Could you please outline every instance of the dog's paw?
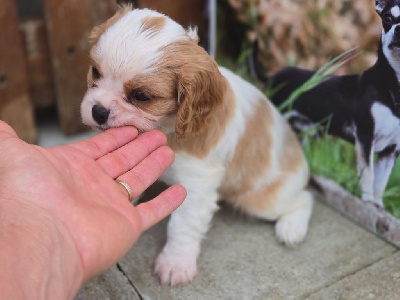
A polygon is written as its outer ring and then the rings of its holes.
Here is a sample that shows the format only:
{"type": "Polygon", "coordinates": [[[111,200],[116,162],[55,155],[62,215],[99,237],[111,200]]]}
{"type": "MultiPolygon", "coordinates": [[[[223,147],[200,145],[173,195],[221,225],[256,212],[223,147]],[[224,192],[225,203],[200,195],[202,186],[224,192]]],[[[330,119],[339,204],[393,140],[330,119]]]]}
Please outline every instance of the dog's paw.
{"type": "Polygon", "coordinates": [[[361,196],[362,200],[366,201],[375,202],[376,202],[375,199],[375,198],[372,193],[362,193],[362,198],[361,196]]]}
{"type": "Polygon", "coordinates": [[[382,202],[382,197],[374,197],[369,194],[364,194],[363,192],[361,199],[366,202],[372,202],[375,206],[379,208],[380,207],[384,207],[383,200],[382,202]]]}
{"type": "Polygon", "coordinates": [[[308,220],[304,220],[301,216],[292,215],[288,215],[283,217],[278,220],[275,227],[275,231],[277,239],[281,242],[287,246],[292,247],[298,244],[303,241],[307,233],[308,227],[308,220]]]}
{"type": "Polygon", "coordinates": [[[182,254],[180,253],[172,254],[162,251],[157,258],[155,264],[155,274],[159,277],[161,284],[168,284],[174,286],[188,282],[192,281],[197,273],[196,255],[188,254],[182,254]]]}

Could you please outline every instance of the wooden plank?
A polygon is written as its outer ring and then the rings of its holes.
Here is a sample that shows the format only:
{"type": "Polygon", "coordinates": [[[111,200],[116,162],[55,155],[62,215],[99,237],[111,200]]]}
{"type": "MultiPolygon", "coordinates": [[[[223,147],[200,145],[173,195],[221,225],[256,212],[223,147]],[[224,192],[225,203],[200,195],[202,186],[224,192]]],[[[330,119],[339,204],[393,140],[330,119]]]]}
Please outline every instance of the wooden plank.
{"type": "Polygon", "coordinates": [[[73,0],[47,0],[43,1],[46,18],[46,23],[50,45],[59,117],[61,127],[64,133],[69,134],[73,134],[81,131],[86,128],[81,122],[80,113],[80,104],[86,90],[86,75],[89,63],[88,56],[90,48],[88,37],[91,30],[94,26],[100,24],[113,15],[116,9],[116,5],[114,0],[87,0],[83,1],[73,0]]]}
{"type": "Polygon", "coordinates": [[[186,27],[191,26],[197,26],[201,28],[205,26],[204,20],[205,4],[205,0],[190,0],[192,1],[182,0],[167,1],[163,0],[137,0],[137,4],[140,9],[145,7],[149,8],[154,9],[167,15],[173,19],[177,22],[186,27]]]}
{"type": "Polygon", "coordinates": [[[49,46],[48,45],[47,36],[44,19],[40,18],[29,18],[31,19],[26,19],[20,22],[20,28],[23,35],[24,44],[27,60],[28,75],[30,86],[31,101],[35,107],[46,107],[55,103],[55,95],[51,62],[49,46]]]}
{"type": "Polygon", "coordinates": [[[134,3],[140,8],[148,8],[156,10],[170,17],[177,22],[186,28],[190,26],[196,26],[198,29],[198,34],[200,38],[200,45],[207,49],[208,49],[208,25],[207,19],[205,15],[206,9],[206,0],[176,0],[172,1],[160,0],[138,0],[134,3]]]}
{"type": "Polygon", "coordinates": [[[36,141],[37,134],[34,122],[32,103],[30,103],[29,88],[26,70],[26,60],[24,55],[20,33],[18,27],[18,22],[15,4],[14,0],[2,0],[0,7],[0,26],[1,30],[0,47],[1,54],[0,57],[0,119],[5,121],[16,130],[18,136],[28,142],[32,143],[36,141]]]}
{"type": "Polygon", "coordinates": [[[399,247],[400,245],[400,220],[391,215],[382,207],[380,207],[369,201],[364,201],[352,195],[330,179],[320,176],[313,175],[313,183],[318,185],[317,187],[324,197],[323,198],[327,203],[357,222],[364,227],[381,236],[399,247]]]}

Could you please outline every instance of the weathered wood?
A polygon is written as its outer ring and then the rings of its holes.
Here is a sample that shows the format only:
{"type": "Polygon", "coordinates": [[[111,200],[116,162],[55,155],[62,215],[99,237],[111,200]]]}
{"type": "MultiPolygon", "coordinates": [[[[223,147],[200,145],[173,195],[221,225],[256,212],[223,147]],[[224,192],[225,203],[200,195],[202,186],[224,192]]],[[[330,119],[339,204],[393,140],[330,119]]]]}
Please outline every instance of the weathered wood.
{"type": "Polygon", "coordinates": [[[313,176],[314,180],[318,185],[327,202],[334,207],[370,230],[382,236],[393,243],[400,246],[400,220],[389,214],[382,208],[371,202],[364,201],[352,195],[331,180],[320,176],[313,176]]]}
{"type": "Polygon", "coordinates": [[[163,0],[138,0],[137,3],[138,7],[141,8],[147,7],[148,8],[154,9],[167,15],[173,19],[177,22],[184,26],[196,25],[197,26],[204,25],[205,0],[190,0],[192,1],[182,0],[167,1],[163,0]]]}
{"type": "Polygon", "coordinates": [[[30,89],[31,101],[35,107],[44,107],[49,106],[55,103],[55,95],[51,62],[50,54],[50,50],[48,45],[46,29],[44,19],[38,18],[33,19],[27,19],[20,22],[20,28],[23,35],[24,44],[27,60],[28,74],[30,89]]]}
{"type": "Polygon", "coordinates": [[[14,0],[2,0],[0,7],[0,26],[1,30],[0,45],[0,118],[12,126],[19,136],[26,141],[32,143],[36,141],[37,134],[36,129],[34,124],[33,109],[30,101],[28,81],[26,71],[26,64],[19,30],[15,4],[14,0]]]}
{"type": "Polygon", "coordinates": [[[136,3],[137,7],[142,8],[150,8],[156,10],[165,14],[185,27],[193,26],[197,26],[202,45],[206,47],[207,45],[207,20],[205,16],[206,6],[205,8],[206,2],[205,0],[176,0],[172,1],[158,0],[138,0],[134,2],[136,3]]]}
{"type": "Polygon", "coordinates": [[[80,113],[80,105],[86,89],[86,74],[88,70],[89,61],[88,57],[90,46],[88,40],[89,33],[94,26],[100,24],[113,15],[116,9],[116,4],[114,0],[87,0],[83,1],[73,0],[47,0],[43,1],[46,18],[46,22],[51,52],[55,86],[60,123],[62,130],[67,134],[74,134],[86,128],[81,122],[80,113]]]}

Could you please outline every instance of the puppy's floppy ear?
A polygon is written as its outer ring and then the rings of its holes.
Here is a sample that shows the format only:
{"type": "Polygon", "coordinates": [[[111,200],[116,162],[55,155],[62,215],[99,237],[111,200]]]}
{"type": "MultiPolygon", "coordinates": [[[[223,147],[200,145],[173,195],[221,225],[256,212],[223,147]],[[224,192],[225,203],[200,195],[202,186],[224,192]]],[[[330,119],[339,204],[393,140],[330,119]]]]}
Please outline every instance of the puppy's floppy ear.
{"type": "Polygon", "coordinates": [[[204,131],[208,128],[212,113],[222,104],[225,91],[226,91],[226,81],[219,71],[217,64],[207,53],[204,49],[197,45],[197,42],[193,41],[181,42],[181,47],[176,49],[178,56],[174,59],[180,59],[181,64],[177,74],[178,78],[178,109],[175,130],[179,138],[184,139],[194,136],[204,131]]]}
{"type": "Polygon", "coordinates": [[[377,0],[375,1],[376,9],[376,10],[379,15],[387,4],[389,0],[377,0]]]}
{"type": "Polygon", "coordinates": [[[108,28],[114,24],[127,13],[133,9],[133,8],[132,4],[122,4],[114,15],[105,22],[93,28],[89,36],[89,40],[91,44],[91,45],[95,45],[98,41],[100,37],[108,28]]]}

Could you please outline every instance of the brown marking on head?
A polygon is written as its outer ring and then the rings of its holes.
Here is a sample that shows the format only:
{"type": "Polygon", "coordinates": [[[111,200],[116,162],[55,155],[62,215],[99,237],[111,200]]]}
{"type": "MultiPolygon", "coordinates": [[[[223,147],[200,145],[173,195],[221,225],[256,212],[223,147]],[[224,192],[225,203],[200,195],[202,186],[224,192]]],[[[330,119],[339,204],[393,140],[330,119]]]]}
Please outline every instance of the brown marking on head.
{"type": "Polygon", "coordinates": [[[141,26],[143,31],[149,31],[150,33],[159,31],[164,27],[166,22],[167,22],[167,17],[165,16],[148,16],[144,18],[143,18],[141,26]]]}
{"type": "Polygon", "coordinates": [[[209,153],[217,144],[219,142],[226,131],[228,123],[232,120],[235,109],[235,97],[233,91],[229,85],[226,85],[226,91],[223,98],[223,104],[215,110],[210,118],[208,127],[209,129],[201,134],[190,137],[186,139],[181,139],[174,134],[168,135],[168,144],[174,151],[179,152],[184,151],[198,158],[205,158],[209,153]]]}
{"type": "Polygon", "coordinates": [[[159,70],[153,74],[138,76],[125,83],[124,84],[124,92],[127,98],[126,100],[140,109],[154,116],[168,116],[176,113],[178,108],[176,87],[175,86],[175,80],[174,75],[169,72],[169,70],[159,70]],[[140,91],[149,98],[149,101],[142,102],[136,100],[132,97],[136,91],[140,91]]]}
{"type": "Polygon", "coordinates": [[[176,79],[177,97],[179,106],[176,118],[176,126],[175,131],[180,139],[187,139],[208,131],[213,113],[222,105],[227,84],[225,79],[221,74],[216,63],[207,53],[204,49],[197,45],[196,41],[190,40],[185,40],[173,43],[164,49],[165,53],[159,66],[160,70],[170,70],[174,74],[176,79]]]}
{"type": "Polygon", "coordinates": [[[104,34],[107,30],[107,29],[113,25],[119,20],[127,13],[131,11],[133,9],[132,5],[127,4],[123,4],[119,9],[114,15],[114,16],[110,18],[105,22],[93,28],[89,36],[89,40],[92,46],[96,44],[103,33],[104,34]]]}

